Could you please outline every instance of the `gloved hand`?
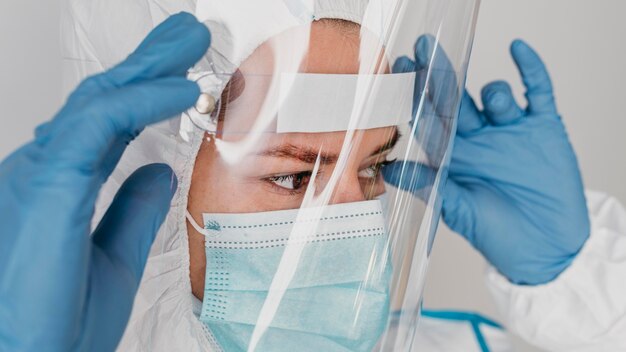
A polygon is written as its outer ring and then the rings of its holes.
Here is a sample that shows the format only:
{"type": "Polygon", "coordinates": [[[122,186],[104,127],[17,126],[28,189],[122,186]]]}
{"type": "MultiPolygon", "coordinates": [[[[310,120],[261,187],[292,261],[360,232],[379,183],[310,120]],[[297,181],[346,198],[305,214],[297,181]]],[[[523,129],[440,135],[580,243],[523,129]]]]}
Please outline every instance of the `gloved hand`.
{"type": "MultiPolygon", "coordinates": [[[[590,226],[582,182],[576,158],[555,104],[550,78],[540,57],[524,42],[517,40],[511,46],[511,53],[526,87],[527,109],[520,108],[515,101],[510,86],[504,81],[493,82],[482,88],[483,111],[479,110],[468,93],[464,93],[460,110],[457,133],[449,167],[449,178],[442,190],[443,199],[442,212],[444,221],[451,229],[464,237],[485,256],[487,260],[513,283],[535,285],[551,281],[569,265],[589,236],[590,226]]],[[[427,62],[432,50],[432,39],[424,37],[417,42],[415,63],[404,58],[396,66],[405,68],[427,62]]],[[[449,87],[457,85],[434,71],[432,96],[438,96],[438,100],[446,102],[445,95],[451,95],[449,87]]],[[[400,185],[399,172],[391,165],[383,171],[388,182],[400,185]]],[[[437,61],[431,64],[450,66],[444,55],[438,55],[437,61]]],[[[420,191],[421,186],[404,182],[402,188],[420,191]]],[[[421,175],[413,180],[423,178],[425,165],[421,165],[421,175]]],[[[414,175],[402,175],[404,180],[414,175]]],[[[433,151],[426,150],[432,157],[433,151]]]]}
{"type": "Polygon", "coordinates": [[[197,85],[184,77],[187,69],[198,61],[209,46],[210,36],[208,29],[189,14],[180,14],[171,17],[153,31],[127,60],[108,71],[85,80],[70,97],[67,103],[53,119],[36,130],[35,139],[8,157],[0,165],[0,351],[112,351],[117,345],[125,328],[152,241],[167,213],[176,184],[176,177],[167,165],[155,164],[140,168],[125,182],[95,232],[90,237],[90,224],[98,191],[119,160],[126,146],[145,126],[178,114],[193,105],[200,93],[197,85]]]}

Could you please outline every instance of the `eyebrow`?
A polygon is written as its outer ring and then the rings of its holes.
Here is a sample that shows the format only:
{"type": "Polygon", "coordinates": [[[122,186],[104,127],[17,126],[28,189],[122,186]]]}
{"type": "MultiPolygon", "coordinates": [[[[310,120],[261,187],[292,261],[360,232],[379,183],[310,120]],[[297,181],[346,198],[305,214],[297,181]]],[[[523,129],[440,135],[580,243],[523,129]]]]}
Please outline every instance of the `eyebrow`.
{"type": "MultiPolygon", "coordinates": [[[[293,159],[309,164],[315,164],[318,158],[320,159],[320,164],[326,165],[336,163],[340,155],[333,153],[321,153],[316,149],[308,147],[291,144],[284,144],[258,153],[258,155],[282,158],[293,159]]],[[[389,140],[375,149],[370,155],[370,157],[383,153],[394,148],[401,136],[396,127],[393,134],[389,140]]]]}
{"type": "Polygon", "coordinates": [[[375,151],[370,154],[370,157],[380,154],[381,154],[394,148],[397,144],[401,136],[400,131],[399,133],[398,128],[395,128],[393,134],[389,140],[385,143],[378,147],[375,151]]]}

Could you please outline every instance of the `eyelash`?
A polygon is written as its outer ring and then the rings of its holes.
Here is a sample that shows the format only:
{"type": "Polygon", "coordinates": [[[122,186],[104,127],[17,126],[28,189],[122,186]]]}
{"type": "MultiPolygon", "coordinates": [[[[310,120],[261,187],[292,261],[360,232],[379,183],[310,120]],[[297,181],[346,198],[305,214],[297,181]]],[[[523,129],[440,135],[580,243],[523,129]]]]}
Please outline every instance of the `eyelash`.
{"type": "Polygon", "coordinates": [[[290,189],[286,187],[280,186],[277,183],[286,181],[291,183],[298,178],[302,180],[306,179],[306,182],[300,180],[300,183],[304,185],[304,189],[306,189],[306,185],[308,185],[308,181],[313,173],[309,171],[307,171],[292,174],[272,176],[265,179],[274,187],[280,191],[287,191],[290,195],[294,195],[299,193],[303,191],[303,185],[296,188],[290,189]]]}
{"type": "MultiPolygon", "coordinates": [[[[308,171],[301,172],[292,174],[282,175],[267,177],[265,180],[276,189],[283,192],[289,192],[290,195],[295,195],[301,193],[305,190],[309,180],[312,175],[312,172],[308,171]],[[281,186],[276,183],[286,182],[293,183],[293,181],[299,179],[300,186],[295,187],[291,189],[286,187],[281,186]]],[[[373,179],[378,176],[381,169],[390,164],[396,161],[396,158],[391,160],[385,160],[381,162],[375,164],[359,172],[370,169],[374,171],[374,176],[368,177],[364,177],[358,176],[361,178],[368,178],[373,179]]]]}

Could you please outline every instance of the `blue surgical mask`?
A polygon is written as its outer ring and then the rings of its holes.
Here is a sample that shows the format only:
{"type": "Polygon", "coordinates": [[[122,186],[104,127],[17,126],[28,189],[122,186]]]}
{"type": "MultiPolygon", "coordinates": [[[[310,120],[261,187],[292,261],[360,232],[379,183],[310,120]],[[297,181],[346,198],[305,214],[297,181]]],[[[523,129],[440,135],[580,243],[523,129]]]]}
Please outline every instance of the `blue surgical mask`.
{"type": "Polygon", "coordinates": [[[386,327],[389,309],[389,291],[391,272],[387,234],[380,201],[375,200],[313,208],[245,214],[203,214],[206,253],[206,273],[204,297],[200,319],[208,328],[218,345],[225,351],[247,351],[251,345],[258,351],[369,351],[374,348],[386,327]],[[262,332],[254,334],[257,338],[252,338],[255,327],[262,332]]]}

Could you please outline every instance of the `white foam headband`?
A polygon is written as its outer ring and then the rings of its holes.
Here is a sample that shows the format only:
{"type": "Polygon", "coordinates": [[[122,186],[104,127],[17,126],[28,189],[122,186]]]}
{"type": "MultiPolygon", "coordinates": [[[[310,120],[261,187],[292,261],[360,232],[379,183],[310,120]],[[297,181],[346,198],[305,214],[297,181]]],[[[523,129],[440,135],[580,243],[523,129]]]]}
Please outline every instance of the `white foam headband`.
{"type": "Polygon", "coordinates": [[[364,75],[338,74],[282,74],[280,85],[280,105],[278,109],[276,132],[281,133],[299,132],[306,133],[328,132],[396,126],[411,122],[415,73],[364,75]]]}

